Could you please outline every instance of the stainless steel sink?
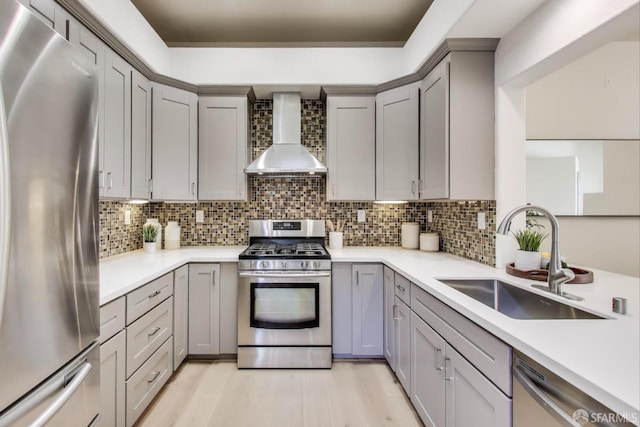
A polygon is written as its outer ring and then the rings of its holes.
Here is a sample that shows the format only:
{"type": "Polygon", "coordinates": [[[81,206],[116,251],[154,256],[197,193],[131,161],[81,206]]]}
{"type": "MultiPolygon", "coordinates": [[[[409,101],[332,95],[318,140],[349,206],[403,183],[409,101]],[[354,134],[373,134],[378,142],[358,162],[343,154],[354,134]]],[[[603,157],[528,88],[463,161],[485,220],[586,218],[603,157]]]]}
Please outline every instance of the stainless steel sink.
{"type": "Polygon", "coordinates": [[[511,318],[520,319],[605,319],[602,317],[571,306],[539,295],[509,284],[498,279],[439,279],[439,281],[511,318]]]}

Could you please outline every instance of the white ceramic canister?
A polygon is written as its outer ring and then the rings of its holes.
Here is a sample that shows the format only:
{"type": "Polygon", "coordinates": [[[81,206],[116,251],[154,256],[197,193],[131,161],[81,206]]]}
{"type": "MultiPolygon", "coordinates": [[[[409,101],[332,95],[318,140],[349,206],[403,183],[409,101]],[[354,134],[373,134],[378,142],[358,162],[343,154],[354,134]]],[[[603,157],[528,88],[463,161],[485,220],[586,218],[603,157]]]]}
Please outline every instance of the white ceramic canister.
{"type": "Polygon", "coordinates": [[[156,237],[156,249],[161,251],[162,247],[162,229],[161,224],[160,224],[158,219],[154,218],[148,218],[145,223],[144,225],[151,224],[155,225],[158,231],[158,233],[156,237]]]}
{"type": "Polygon", "coordinates": [[[165,228],[165,249],[176,249],[180,248],[180,231],[181,231],[180,227],[176,221],[169,221],[167,226],[165,228]]]}
{"type": "Polygon", "coordinates": [[[401,242],[402,248],[409,249],[418,249],[419,245],[419,224],[416,222],[410,222],[406,223],[402,223],[401,230],[401,242]]]}
{"type": "Polygon", "coordinates": [[[332,249],[341,249],[343,246],[343,232],[329,232],[329,247],[332,249]]]}
{"type": "Polygon", "coordinates": [[[430,252],[439,252],[439,235],[436,233],[420,233],[420,250],[430,252]]]}

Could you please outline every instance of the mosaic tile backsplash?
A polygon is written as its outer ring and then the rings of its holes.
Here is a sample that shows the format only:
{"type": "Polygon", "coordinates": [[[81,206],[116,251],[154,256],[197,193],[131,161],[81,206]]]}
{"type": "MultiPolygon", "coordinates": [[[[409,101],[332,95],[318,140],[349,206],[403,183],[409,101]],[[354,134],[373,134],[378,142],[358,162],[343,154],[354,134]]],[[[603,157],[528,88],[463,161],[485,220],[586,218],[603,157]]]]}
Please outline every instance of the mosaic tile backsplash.
{"type": "MultiPolygon", "coordinates": [[[[229,245],[248,245],[247,221],[251,219],[328,219],[345,221],[344,242],[345,246],[401,246],[401,222],[419,222],[422,231],[436,232],[440,233],[440,250],[490,265],[495,265],[495,201],[415,202],[397,205],[377,204],[370,202],[326,202],[325,177],[293,176],[280,178],[252,177],[249,181],[250,188],[248,202],[151,203],[144,205],[133,205],[115,201],[100,201],[100,256],[105,257],[140,249],[142,242],[139,232],[146,218],[157,218],[164,227],[168,221],[178,221],[181,228],[181,245],[186,246],[229,245]],[[486,230],[478,230],[476,226],[477,212],[486,212],[486,230]],[[358,223],[356,218],[358,209],[365,209],[366,223],[358,223]],[[124,210],[130,210],[132,215],[131,225],[124,225],[124,210]],[[195,223],[196,210],[204,211],[204,223],[195,223]],[[433,223],[427,223],[427,213],[433,211],[433,223]]],[[[323,162],[325,158],[324,142],[325,116],[324,104],[318,100],[302,100],[302,132],[304,145],[323,162]]],[[[252,105],[251,126],[252,158],[259,156],[272,142],[271,126],[272,104],[271,100],[259,100],[252,105]]]]}

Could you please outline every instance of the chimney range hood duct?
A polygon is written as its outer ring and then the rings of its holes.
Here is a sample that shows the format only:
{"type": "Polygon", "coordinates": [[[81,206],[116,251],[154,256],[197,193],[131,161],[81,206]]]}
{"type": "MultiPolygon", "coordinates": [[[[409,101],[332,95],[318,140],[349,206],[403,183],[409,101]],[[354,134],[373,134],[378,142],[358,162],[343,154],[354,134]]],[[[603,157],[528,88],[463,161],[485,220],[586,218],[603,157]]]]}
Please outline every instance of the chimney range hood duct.
{"type": "Polygon", "coordinates": [[[321,174],[327,173],[327,168],[306,149],[301,143],[301,98],[300,93],[288,92],[273,93],[273,144],[244,170],[249,175],[266,174],[310,173],[321,174]]]}

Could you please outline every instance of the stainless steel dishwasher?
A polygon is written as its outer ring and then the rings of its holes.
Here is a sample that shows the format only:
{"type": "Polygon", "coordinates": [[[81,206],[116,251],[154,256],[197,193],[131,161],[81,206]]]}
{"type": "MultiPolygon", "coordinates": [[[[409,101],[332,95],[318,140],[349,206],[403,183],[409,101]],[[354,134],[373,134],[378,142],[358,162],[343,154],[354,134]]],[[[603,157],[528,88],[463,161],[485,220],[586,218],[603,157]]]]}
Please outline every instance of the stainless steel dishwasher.
{"type": "Polygon", "coordinates": [[[526,356],[514,350],[513,365],[513,427],[596,426],[632,426],[638,422],[638,413],[624,414],[617,414],[585,393],[526,356]]]}

